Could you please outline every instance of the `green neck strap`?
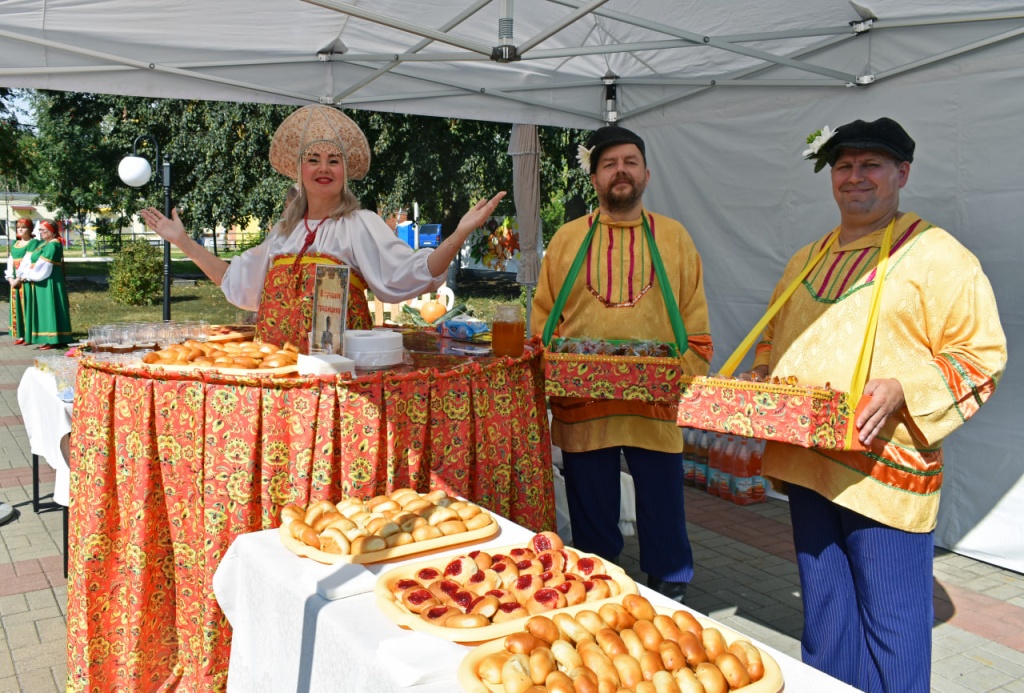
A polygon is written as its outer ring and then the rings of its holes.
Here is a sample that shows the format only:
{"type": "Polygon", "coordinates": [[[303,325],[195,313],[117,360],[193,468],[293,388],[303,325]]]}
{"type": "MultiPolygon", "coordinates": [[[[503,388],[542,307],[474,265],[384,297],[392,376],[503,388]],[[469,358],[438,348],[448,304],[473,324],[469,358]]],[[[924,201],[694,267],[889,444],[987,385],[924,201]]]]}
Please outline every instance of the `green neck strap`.
{"type": "MultiPolygon", "coordinates": [[[[648,222],[647,214],[642,212],[642,226],[649,244],[656,277],[666,306],[678,350],[679,357],[688,349],[688,336],[675,297],[672,292],[663,263],[648,222]]],[[[598,212],[575,258],[547,320],[542,335],[542,341],[545,346],[549,345],[562,312],[577,278],[599,223],[600,213],[598,212]]]]}

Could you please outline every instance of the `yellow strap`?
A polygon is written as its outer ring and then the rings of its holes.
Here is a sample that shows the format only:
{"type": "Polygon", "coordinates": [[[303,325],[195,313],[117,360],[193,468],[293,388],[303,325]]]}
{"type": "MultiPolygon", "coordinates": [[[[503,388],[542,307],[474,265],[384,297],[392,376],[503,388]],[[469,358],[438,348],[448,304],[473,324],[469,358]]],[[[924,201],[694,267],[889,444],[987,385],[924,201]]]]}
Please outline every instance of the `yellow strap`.
{"type": "Polygon", "coordinates": [[[737,367],[756,340],[764,330],[768,323],[778,312],[812,270],[818,263],[837,239],[839,233],[838,228],[829,240],[812,260],[808,262],[791,284],[786,288],[776,302],[770,306],[763,316],[726,361],[720,371],[721,375],[726,378],[731,377],[737,367]]]}
{"type": "MultiPolygon", "coordinates": [[[[876,267],[867,327],[855,368],[848,399],[854,407],[862,396],[870,366],[871,358],[880,310],[882,287],[887,269],[891,246],[891,238],[895,223],[895,216],[884,232],[878,261],[876,267]]],[[[731,377],[741,361],[768,324],[836,241],[839,234],[838,228],[825,245],[788,286],[726,361],[721,370],[722,377],[731,377]]],[[[855,431],[855,426],[850,425],[846,433],[846,449],[850,449],[855,431]]]]}
{"type": "MultiPolygon", "coordinates": [[[[882,287],[886,274],[891,245],[891,238],[895,222],[895,216],[883,235],[879,259],[876,266],[874,287],[873,287],[867,328],[852,380],[849,401],[852,407],[856,407],[861,398],[870,368],[871,358],[880,310],[882,287]]],[[[852,444],[856,426],[850,425],[846,431],[845,448],[850,449],[852,444]]]]}

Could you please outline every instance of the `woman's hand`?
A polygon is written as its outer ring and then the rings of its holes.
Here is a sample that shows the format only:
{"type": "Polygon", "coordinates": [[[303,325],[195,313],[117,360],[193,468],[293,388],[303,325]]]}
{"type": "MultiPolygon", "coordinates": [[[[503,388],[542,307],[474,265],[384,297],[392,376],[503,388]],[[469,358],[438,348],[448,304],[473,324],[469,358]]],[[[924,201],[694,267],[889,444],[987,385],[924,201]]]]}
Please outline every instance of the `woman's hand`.
{"type": "Polygon", "coordinates": [[[506,191],[501,191],[489,200],[485,198],[477,202],[461,219],[457,227],[454,235],[463,232],[465,236],[484,225],[492,215],[498,204],[506,196],[506,191]]]}
{"type": "Polygon", "coordinates": [[[498,204],[506,194],[504,190],[489,199],[481,199],[462,217],[454,232],[432,252],[427,262],[428,269],[434,277],[440,276],[448,267],[458,253],[463,243],[472,232],[483,225],[492,215],[498,204]]]}
{"type": "Polygon", "coordinates": [[[168,218],[156,208],[151,207],[140,210],[139,214],[150,229],[163,239],[168,241],[174,245],[180,247],[182,242],[189,239],[176,208],[172,209],[172,218],[168,218]]]}

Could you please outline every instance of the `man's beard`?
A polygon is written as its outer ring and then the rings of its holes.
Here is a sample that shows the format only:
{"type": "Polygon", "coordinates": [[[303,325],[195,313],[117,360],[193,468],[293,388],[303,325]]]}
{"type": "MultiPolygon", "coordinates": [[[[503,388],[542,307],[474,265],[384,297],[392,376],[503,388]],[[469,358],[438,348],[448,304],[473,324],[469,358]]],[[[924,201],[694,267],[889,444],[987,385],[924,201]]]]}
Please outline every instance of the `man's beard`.
{"type": "Polygon", "coordinates": [[[608,212],[616,214],[630,211],[640,202],[644,189],[631,179],[621,179],[614,182],[609,188],[605,196],[604,202],[608,212]],[[616,185],[624,182],[630,185],[628,191],[620,193],[616,191],[616,185]]]}

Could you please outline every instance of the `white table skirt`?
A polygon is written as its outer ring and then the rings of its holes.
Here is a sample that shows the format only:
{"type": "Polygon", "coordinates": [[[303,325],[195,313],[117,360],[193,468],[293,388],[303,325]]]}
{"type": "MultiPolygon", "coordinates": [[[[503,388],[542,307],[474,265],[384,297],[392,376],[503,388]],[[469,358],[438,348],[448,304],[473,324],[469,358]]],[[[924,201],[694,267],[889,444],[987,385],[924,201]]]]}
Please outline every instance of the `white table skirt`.
{"type": "MultiPolygon", "coordinates": [[[[377,607],[372,591],[329,602],[316,592],[340,568],[297,557],[281,544],[276,529],[239,536],[229,549],[214,576],[214,592],[233,629],[228,692],[331,691],[371,693],[407,690],[419,693],[451,693],[459,690],[455,672],[469,648],[399,628],[377,607]],[[394,660],[378,651],[418,652],[425,661],[411,671],[399,672],[394,660]],[[408,685],[418,678],[422,683],[408,685]]],[[[776,659],[781,667],[787,690],[824,692],[856,690],[756,640],[756,644],[776,659]]],[[[473,549],[524,543],[533,533],[502,519],[502,533],[473,549]]],[[[654,603],[678,607],[676,603],[642,585],[639,590],[654,603]]],[[[369,566],[375,576],[399,564],[393,563],[369,566]]],[[[453,556],[470,550],[463,546],[450,552],[453,556]]]]}
{"type": "Polygon", "coordinates": [[[18,402],[29,440],[31,453],[42,457],[56,472],[53,500],[63,506],[69,506],[69,494],[70,472],[66,448],[72,420],[72,405],[61,400],[57,395],[56,381],[52,374],[43,372],[33,366],[24,372],[17,391],[18,402]]]}

